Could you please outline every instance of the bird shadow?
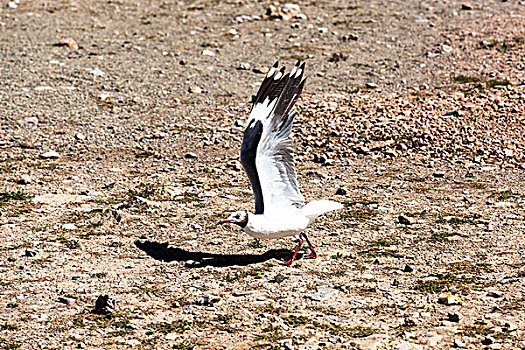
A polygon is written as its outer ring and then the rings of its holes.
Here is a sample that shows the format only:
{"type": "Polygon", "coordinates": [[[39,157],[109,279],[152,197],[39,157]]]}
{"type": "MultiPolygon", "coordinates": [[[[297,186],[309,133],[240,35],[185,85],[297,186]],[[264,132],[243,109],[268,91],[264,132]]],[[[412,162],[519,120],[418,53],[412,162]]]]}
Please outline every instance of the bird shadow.
{"type": "Polygon", "coordinates": [[[290,258],[290,251],[285,249],[274,250],[276,249],[269,250],[262,254],[219,254],[203,252],[193,252],[175,247],[170,247],[167,242],[163,243],[148,241],[142,241],[136,240],[135,245],[151,257],[156,260],[167,262],[178,261],[182,261],[186,262],[186,267],[191,268],[200,268],[208,266],[221,267],[231,266],[235,265],[240,266],[245,266],[259,263],[267,261],[271,259],[280,259],[282,260],[290,258]]]}

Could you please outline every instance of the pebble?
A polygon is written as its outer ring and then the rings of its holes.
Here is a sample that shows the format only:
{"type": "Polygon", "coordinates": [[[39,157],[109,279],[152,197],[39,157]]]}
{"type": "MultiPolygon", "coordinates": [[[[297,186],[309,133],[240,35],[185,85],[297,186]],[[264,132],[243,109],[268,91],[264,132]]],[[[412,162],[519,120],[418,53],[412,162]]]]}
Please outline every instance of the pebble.
{"type": "Polygon", "coordinates": [[[57,300],[60,303],[62,303],[66,305],[71,306],[75,304],[76,302],[76,300],[72,298],[60,296],[57,300]]]}
{"type": "Polygon", "coordinates": [[[104,75],[105,73],[99,69],[97,68],[90,70],[90,73],[95,77],[100,77],[104,75]]]}
{"type": "Polygon", "coordinates": [[[501,298],[503,296],[503,292],[499,291],[492,291],[488,292],[487,296],[495,298],[501,298]]]}
{"type": "Polygon", "coordinates": [[[63,227],[62,228],[66,230],[76,230],[78,229],[76,225],[72,224],[65,224],[61,226],[63,227]]]}
{"type": "Polygon", "coordinates": [[[494,339],[493,337],[489,336],[488,336],[482,340],[481,343],[484,345],[489,345],[493,344],[495,340],[494,339]]]}
{"type": "Polygon", "coordinates": [[[458,297],[453,295],[447,294],[442,294],[438,296],[438,302],[442,304],[449,305],[459,305],[463,304],[463,301],[458,297]]]}
{"type": "Polygon", "coordinates": [[[93,311],[92,312],[96,314],[100,314],[103,315],[113,313],[115,312],[116,302],[114,298],[109,296],[110,295],[99,295],[95,303],[95,307],[93,311]]]}
{"type": "Polygon", "coordinates": [[[405,215],[402,215],[398,216],[398,221],[400,224],[407,225],[411,225],[415,223],[414,219],[411,217],[405,215]]]}
{"type": "Polygon", "coordinates": [[[41,158],[46,159],[58,159],[60,156],[58,152],[54,151],[49,151],[40,155],[41,158]]]}
{"type": "Polygon", "coordinates": [[[337,189],[335,194],[338,195],[339,195],[343,196],[347,194],[348,192],[346,188],[345,188],[342,187],[337,189]]]}
{"type": "Polygon", "coordinates": [[[213,50],[206,49],[202,51],[202,55],[205,56],[215,56],[215,52],[211,51],[213,50]]]}
{"type": "Polygon", "coordinates": [[[220,299],[218,296],[206,295],[202,295],[204,296],[200,296],[195,300],[195,304],[197,305],[206,306],[211,306],[221,300],[220,299]]]}
{"type": "Polygon", "coordinates": [[[459,322],[460,319],[460,315],[457,313],[448,313],[447,315],[447,319],[451,322],[459,322]]]}
{"type": "Polygon", "coordinates": [[[407,272],[409,273],[414,271],[414,269],[410,266],[407,264],[406,264],[403,270],[403,272],[407,272]]]}
{"type": "Polygon", "coordinates": [[[443,171],[437,171],[433,173],[433,176],[436,178],[442,178],[444,177],[446,173],[443,171]]]}
{"type": "Polygon", "coordinates": [[[336,291],[338,290],[326,287],[319,287],[317,293],[312,294],[307,297],[311,299],[311,300],[318,301],[322,301],[327,299],[332,295],[338,292],[336,291]]]}
{"type": "Polygon", "coordinates": [[[472,4],[468,3],[462,3],[461,8],[463,10],[473,10],[473,8],[472,4]]]}
{"type": "Polygon", "coordinates": [[[189,152],[185,154],[184,158],[189,159],[196,159],[198,158],[197,154],[196,154],[192,152],[189,152]]]}
{"type": "Polygon", "coordinates": [[[33,257],[37,255],[37,251],[36,250],[26,249],[25,254],[24,252],[24,256],[29,257],[33,257]]]}
{"type": "Polygon", "coordinates": [[[191,93],[199,94],[202,93],[203,90],[200,87],[196,86],[191,86],[188,88],[188,92],[191,93]]]}
{"type": "Polygon", "coordinates": [[[245,62],[241,62],[238,68],[236,69],[241,70],[248,70],[252,67],[251,66],[249,63],[245,62]]]}
{"type": "Polygon", "coordinates": [[[457,339],[454,339],[453,346],[455,348],[466,348],[466,344],[461,340],[457,339]]]}
{"type": "Polygon", "coordinates": [[[32,183],[32,179],[28,174],[24,174],[22,175],[21,175],[17,182],[18,184],[23,185],[31,184],[32,183]]]}

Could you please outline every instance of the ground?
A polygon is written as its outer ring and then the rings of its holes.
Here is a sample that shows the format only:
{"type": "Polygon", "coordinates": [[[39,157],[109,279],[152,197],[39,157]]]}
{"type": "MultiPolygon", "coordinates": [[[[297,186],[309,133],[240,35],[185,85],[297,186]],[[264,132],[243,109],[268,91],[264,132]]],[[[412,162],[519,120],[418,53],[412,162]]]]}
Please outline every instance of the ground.
{"type": "Polygon", "coordinates": [[[0,344],[4,349],[115,348],[236,349],[434,349],[463,348],[515,349],[525,347],[525,191],[525,34],[523,1],[343,1],[297,2],[301,8],[280,5],[265,1],[23,1],[2,2],[0,9],[1,92],[0,96],[0,344]],[[252,195],[238,159],[242,130],[263,72],[277,60],[290,69],[297,59],[306,60],[308,78],[294,126],[298,179],[307,201],[324,198],[344,202],[345,208],[321,218],[307,231],[320,256],[315,260],[299,259],[292,268],[281,265],[295,247],[292,238],[257,242],[235,227],[215,225],[235,209],[253,210],[252,195]],[[97,297],[107,294],[116,304],[106,315],[93,313],[97,297]]]}

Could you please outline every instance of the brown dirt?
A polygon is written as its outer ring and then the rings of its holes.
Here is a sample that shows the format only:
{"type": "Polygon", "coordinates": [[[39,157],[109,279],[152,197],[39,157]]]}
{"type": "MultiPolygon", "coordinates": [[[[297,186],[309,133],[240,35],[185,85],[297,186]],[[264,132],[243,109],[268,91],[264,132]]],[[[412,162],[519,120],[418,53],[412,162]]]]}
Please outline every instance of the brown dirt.
{"type": "Polygon", "coordinates": [[[21,1],[16,7],[0,6],[0,79],[0,346],[6,349],[102,348],[251,349],[441,349],[453,347],[515,349],[525,347],[525,239],[525,175],[525,38],[523,1],[346,2],[342,1],[298,2],[306,19],[274,20],[264,15],[271,2],[219,1],[166,2],[146,1],[21,1]],[[295,126],[299,183],[307,200],[325,198],[345,202],[345,210],[325,216],[308,231],[321,256],[316,260],[300,260],[291,268],[279,265],[294,245],[290,239],[257,242],[234,227],[217,227],[215,223],[233,210],[253,208],[252,197],[237,158],[251,98],[264,75],[257,73],[277,60],[290,68],[298,58],[307,60],[308,79],[295,126]],[[99,294],[109,294],[116,302],[116,311],[108,316],[90,313],[99,294]],[[463,305],[439,304],[441,292],[461,298],[463,305]]]}

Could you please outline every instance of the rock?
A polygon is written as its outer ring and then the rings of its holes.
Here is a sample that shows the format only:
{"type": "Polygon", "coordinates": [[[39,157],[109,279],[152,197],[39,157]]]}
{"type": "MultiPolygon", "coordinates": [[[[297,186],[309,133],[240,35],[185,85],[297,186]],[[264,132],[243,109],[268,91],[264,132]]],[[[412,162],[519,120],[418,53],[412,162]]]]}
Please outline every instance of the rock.
{"type": "Polygon", "coordinates": [[[463,301],[458,297],[453,295],[447,294],[442,294],[438,296],[438,302],[442,304],[449,305],[459,305],[463,304],[463,301]]]}
{"type": "Polygon", "coordinates": [[[261,67],[259,68],[253,68],[253,70],[252,71],[257,74],[264,74],[268,73],[269,69],[268,67],[261,67]]]}
{"type": "Polygon", "coordinates": [[[37,255],[37,251],[36,250],[26,249],[25,254],[24,252],[24,256],[29,257],[33,257],[37,255]]]}
{"type": "Polygon", "coordinates": [[[340,187],[342,188],[339,188],[337,189],[335,194],[338,195],[339,195],[343,196],[347,194],[347,192],[346,188],[340,187]]]}
{"type": "Polygon", "coordinates": [[[461,5],[461,9],[464,10],[473,10],[473,8],[472,4],[468,3],[464,3],[461,5]]]}
{"type": "Polygon", "coordinates": [[[453,346],[455,348],[466,348],[466,344],[462,341],[458,339],[454,339],[453,346]]]}
{"type": "Polygon", "coordinates": [[[360,145],[362,146],[358,146],[353,149],[356,154],[359,154],[366,155],[370,153],[370,149],[368,147],[364,146],[360,145]]]}
{"type": "Polygon", "coordinates": [[[280,341],[280,343],[284,349],[289,350],[294,350],[293,341],[293,339],[289,338],[288,338],[280,341]]]}
{"type": "Polygon", "coordinates": [[[487,296],[495,298],[501,298],[503,296],[503,292],[499,291],[492,291],[488,292],[487,296]]]}
{"type": "Polygon", "coordinates": [[[326,287],[320,287],[319,286],[318,291],[319,292],[306,296],[312,300],[317,301],[322,301],[327,299],[332,295],[338,292],[336,291],[338,290],[326,287]]]}
{"type": "Polygon", "coordinates": [[[370,83],[366,83],[365,86],[365,87],[370,89],[374,89],[378,88],[378,85],[374,83],[368,82],[370,83]]]}
{"type": "Polygon", "coordinates": [[[66,230],[76,230],[77,228],[77,226],[73,224],[66,224],[62,225],[62,228],[66,230]]]}
{"type": "Polygon", "coordinates": [[[66,46],[72,49],[79,49],[79,46],[73,38],[67,38],[61,40],[56,43],[55,42],[55,46],[66,46]]]}
{"type": "Polygon", "coordinates": [[[9,8],[14,9],[18,8],[18,1],[9,1],[7,5],[9,8]]]}
{"type": "Polygon", "coordinates": [[[382,349],[385,344],[388,340],[389,336],[385,334],[374,334],[367,337],[359,339],[354,339],[349,342],[353,349],[364,350],[371,350],[382,349]]]}
{"type": "Polygon", "coordinates": [[[90,73],[95,77],[100,77],[104,75],[105,73],[99,69],[97,68],[94,69],[89,71],[91,72],[90,73]]]}
{"type": "Polygon", "coordinates": [[[40,157],[44,159],[57,159],[61,156],[55,151],[48,151],[48,152],[41,154],[40,157]]]}
{"type": "Polygon", "coordinates": [[[26,185],[32,183],[32,181],[31,177],[27,174],[22,174],[17,182],[17,183],[21,185],[26,185]]]}
{"type": "Polygon", "coordinates": [[[193,93],[199,94],[202,93],[203,90],[200,87],[196,86],[191,86],[188,88],[188,92],[193,93]]]}
{"type": "Polygon", "coordinates": [[[248,70],[252,67],[251,66],[249,63],[245,62],[241,62],[238,68],[236,69],[241,70],[248,70]]]}
{"type": "Polygon", "coordinates": [[[414,269],[410,266],[407,264],[406,264],[403,270],[403,272],[409,272],[407,273],[413,272],[414,269]]]}
{"type": "Polygon", "coordinates": [[[206,49],[202,51],[202,55],[205,56],[215,56],[215,54],[212,50],[206,49]]]}
{"type": "Polygon", "coordinates": [[[460,318],[460,315],[456,313],[448,313],[447,315],[447,319],[451,322],[459,322],[460,318]]]}
{"type": "Polygon", "coordinates": [[[218,296],[206,295],[198,297],[195,301],[195,304],[198,305],[207,306],[211,306],[221,300],[220,299],[218,296]]]}
{"type": "Polygon", "coordinates": [[[287,277],[285,276],[279,273],[279,274],[276,275],[272,281],[273,282],[277,283],[281,283],[289,277],[287,277]]]}
{"type": "Polygon", "coordinates": [[[99,295],[95,303],[95,307],[93,311],[92,310],[93,313],[103,315],[113,313],[115,312],[116,303],[114,299],[108,295],[99,295]]]}
{"type": "Polygon", "coordinates": [[[81,133],[76,133],[75,136],[76,139],[81,141],[86,139],[85,135],[81,133]]]}
{"type": "Polygon", "coordinates": [[[307,18],[301,11],[300,6],[296,4],[287,3],[280,7],[273,5],[269,6],[266,11],[266,15],[273,19],[278,19],[286,21],[293,19],[298,20],[303,20],[307,18]]]}
{"type": "Polygon", "coordinates": [[[60,296],[57,301],[60,303],[70,306],[74,305],[76,302],[76,300],[72,298],[60,296]]]}
{"type": "Polygon", "coordinates": [[[446,173],[443,171],[437,171],[433,173],[433,176],[436,178],[442,178],[444,177],[446,173]]]}
{"type": "Polygon", "coordinates": [[[493,344],[495,339],[493,337],[489,336],[488,336],[480,342],[484,345],[489,345],[493,344]]]}
{"type": "Polygon", "coordinates": [[[196,154],[192,152],[188,152],[190,153],[186,153],[184,157],[184,158],[189,159],[196,159],[198,158],[197,154],[196,154]]]}
{"type": "Polygon", "coordinates": [[[77,348],[81,349],[85,349],[86,348],[86,344],[82,342],[81,342],[77,344],[77,348]]]}
{"type": "Polygon", "coordinates": [[[402,215],[398,216],[398,221],[400,224],[407,225],[411,225],[415,223],[413,218],[410,217],[405,215],[402,215]]]}

